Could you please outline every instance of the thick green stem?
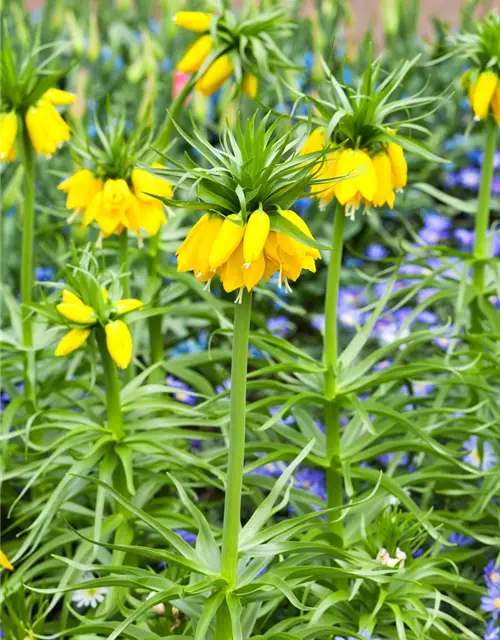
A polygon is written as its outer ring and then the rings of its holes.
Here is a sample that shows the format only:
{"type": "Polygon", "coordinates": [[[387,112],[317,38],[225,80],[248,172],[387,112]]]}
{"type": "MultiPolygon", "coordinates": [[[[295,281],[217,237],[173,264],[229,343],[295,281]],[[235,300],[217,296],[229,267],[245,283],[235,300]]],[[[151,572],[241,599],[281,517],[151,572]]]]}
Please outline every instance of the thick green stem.
{"type": "MultiPolygon", "coordinates": [[[[241,526],[241,501],[245,445],[245,418],[248,348],[252,294],[244,290],[241,304],[237,304],[235,310],[233,344],[231,372],[231,387],[228,466],[227,470],[222,543],[222,576],[227,580],[229,589],[234,589],[236,585],[238,560],[239,535],[241,526]]],[[[223,604],[217,615],[216,634],[216,640],[232,640],[228,608],[223,604]]]]}
{"type": "Polygon", "coordinates": [[[128,241],[128,233],[125,228],[119,237],[119,255],[121,275],[122,293],[122,298],[131,298],[130,287],[129,263],[128,254],[128,250],[129,246],[128,241]]]}
{"type": "Polygon", "coordinates": [[[122,415],[120,399],[120,386],[116,366],[111,357],[107,348],[105,331],[100,325],[96,329],[96,336],[100,352],[103,367],[106,390],[108,427],[113,433],[118,441],[122,439],[124,435],[123,419],[122,415]]]}
{"type": "MultiPolygon", "coordinates": [[[[325,403],[324,414],[326,441],[326,457],[329,465],[326,473],[327,495],[327,503],[329,508],[342,506],[342,499],[343,483],[340,450],[340,424],[339,407],[336,401],[336,384],[335,373],[338,355],[338,300],[342,257],[345,214],[343,207],[337,205],[333,226],[332,251],[328,272],[325,309],[324,346],[323,362],[325,366],[324,387],[325,403]]],[[[340,513],[333,513],[328,516],[330,534],[338,546],[343,546],[343,525],[341,521],[335,522],[340,513]]]]}
{"type": "MultiPolygon", "coordinates": [[[[489,208],[494,167],[494,158],[496,145],[497,131],[498,128],[495,121],[490,115],[486,125],[486,141],[483,161],[478,207],[475,224],[475,236],[474,257],[480,260],[488,257],[488,250],[487,233],[489,226],[489,208]]],[[[474,265],[473,281],[478,295],[484,294],[485,282],[485,262],[479,262],[474,265]]]]}
{"type": "Polygon", "coordinates": [[[22,342],[25,350],[24,357],[24,385],[25,399],[35,407],[36,399],[35,354],[33,350],[32,310],[28,306],[32,301],[33,277],[33,248],[34,226],[34,167],[33,148],[26,127],[23,127],[23,148],[25,179],[24,198],[24,211],[22,245],[21,272],[22,331],[22,342]]]}

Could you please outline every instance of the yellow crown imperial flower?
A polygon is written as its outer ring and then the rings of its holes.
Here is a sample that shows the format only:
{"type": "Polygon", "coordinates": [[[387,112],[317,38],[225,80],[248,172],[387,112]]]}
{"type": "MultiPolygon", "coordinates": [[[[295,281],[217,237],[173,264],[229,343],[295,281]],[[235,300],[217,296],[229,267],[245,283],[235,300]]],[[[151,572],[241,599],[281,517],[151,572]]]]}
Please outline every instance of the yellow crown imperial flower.
{"type": "Polygon", "coordinates": [[[82,324],[89,325],[94,324],[97,320],[97,316],[95,310],[91,307],[83,303],[73,304],[64,302],[57,305],[56,307],[59,313],[67,319],[78,324],[82,324]]]}
{"type": "Polygon", "coordinates": [[[245,233],[245,229],[241,217],[237,214],[233,214],[226,217],[211,247],[209,255],[209,269],[214,272],[227,261],[229,257],[240,243],[245,233]]]}
{"type": "Polygon", "coordinates": [[[4,552],[0,550],[0,567],[7,569],[10,571],[14,571],[14,567],[8,559],[8,558],[4,552]]]}
{"type": "Polygon", "coordinates": [[[499,81],[492,99],[491,104],[491,109],[496,122],[500,127],[500,81],[499,81]]]}
{"type": "Polygon", "coordinates": [[[249,218],[246,226],[243,245],[243,255],[245,265],[249,265],[259,259],[262,253],[268,236],[270,231],[270,219],[267,213],[262,210],[256,210],[249,218]]]}
{"type": "Polygon", "coordinates": [[[222,226],[223,222],[222,217],[205,214],[197,223],[190,232],[176,253],[178,256],[178,272],[193,271],[196,278],[202,281],[209,280],[213,275],[209,266],[209,257],[212,246],[222,226]]]}
{"type": "Polygon", "coordinates": [[[257,77],[253,74],[249,72],[245,72],[243,76],[242,87],[242,92],[252,99],[256,98],[258,86],[258,81],[257,77]]]}
{"type": "Polygon", "coordinates": [[[401,190],[407,185],[407,165],[403,149],[399,144],[391,142],[387,145],[386,150],[390,160],[392,170],[393,186],[396,190],[401,190]]]}
{"type": "Polygon", "coordinates": [[[67,355],[80,347],[88,338],[91,332],[90,328],[76,328],[69,331],[61,340],[58,344],[55,351],[55,355],[59,357],[67,355]]]}
{"type": "Polygon", "coordinates": [[[90,170],[86,169],[82,169],[58,185],[57,189],[62,191],[67,194],[66,209],[86,209],[89,205],[96,194],[102,190],[102,181],[96,178],[90,170]]]}
{"type": "Polygon", "coordinates": [[[126,324],[121,320],[115,320],[105,325],[106,343],[108,351],[115,363],[119,368],[124,369],[128,367],[132,358],[132,338],[129,330],[126,324]]]}
{"type": "Polygon", "coordinates": [[[487,117],[492,101],[499,83],[499,78],[495,72],[491,70],[481,72],[476,82],[471,84],[469,88],[469,96],[472,109],[475,115],[476,120],[481,120],[487,117]]]}
{"type": "Polygon", "coordinates": [[[56,110],[52,102],[42,97],[38,103],[28,108],[25,119],[29,137],[36,152],[51,157],[60,146],[70,138],[70,128],[60,115],[56,110]]]}
{"type": "Polygon", "coordinates": [[[177,26],[181,27],[194,32],[202,33],[209,30],[211,21],[213,14],[208,12],[188,11],[179,11],[174,15],[173,20],[177,26]]]}
{"type": "Polygon", "coordinates": [[[336,164],[336,169],[337,177],[343,176],[343,179],[335,184],[333,188],[335,196],[340,204],[346,207],[346,215],[353,215],[359,206],[362,198],[367,202],[371,203],[376,192],[377,188],[377,177],[370,156],[366,151],[357,149],[347,149],[339,152],[336,164]]]}
{"type": "Polygon", "coordinates": [[[375,207],[381,207],[387,203],[392,210],[394,205],[395,195],[393,189],[393,172],[391,162],[388,155],[385,151],[381,151],[372,158],[372,163],[375,171],[377,182],[377,189],[372,202],[375,207]]]}
{"type": "Polygon", "coordinates": [[[204,96],[208,97],[214,93],[230,78],[234,71],[234,67],[230,57],[228,54],[224,54],[215,60],[208,69],[198,81],[195,86],[204,96]]]}
{"type": "Polygon", "coordinates": [[[18,124],[17,116],[14,110],[9,112],[0,114],[0,161],[11,161],[15,159],[16,155],[16,150],[15,143],[17,134],[18,124]]]}
{"type": "Polygon", "coordinates": [[[76,99],[76,95],[72,93],[62,90],[55,88],[50,88],[43,94],[43,98],[49,101],[55,105],[69,105],[74,103],[76,99]]]}
{"type": "Polygon", "coordinates": [[[210,35],[207,34],[200,37],[186,52],[177,65],[177,70],[183,73],[193,73],[200,70],[213,48],[213,41],[210,35]]]}
{"type": "Polygon", "coordinates": [[[140,309],[144,306],[142,301],[135,299],[122,299],[114,302],[114,307],[118,315],[122,315],[138,309],[140,309]]]}

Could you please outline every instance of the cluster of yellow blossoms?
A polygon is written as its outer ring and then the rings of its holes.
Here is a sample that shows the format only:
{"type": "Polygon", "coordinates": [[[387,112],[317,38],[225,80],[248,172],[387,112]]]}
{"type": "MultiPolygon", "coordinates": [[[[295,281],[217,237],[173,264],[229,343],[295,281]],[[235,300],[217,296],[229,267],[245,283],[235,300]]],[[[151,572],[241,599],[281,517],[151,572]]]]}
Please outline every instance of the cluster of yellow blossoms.
{"type": "Polygon", "coordinates": [[[481,72],[475,82],[471,81],[471,72],[469,69],[462,78],[462,84],[468,88],[469,98],[470,104],[477,120],[485,119],[490,111],[495,119],[496,123],[500,126],[500,77],[492,70],[488,70],[481,72]]]}
{"type": "MultiPolygon", "coordinates": [[[[141,229],[154,236],[166,221],[163,202],[152,196],[157,196],[169,199],[173,194],[171,184],[161,178],[142,169],[133,169],[130,176],[130,184],[124,179],[100,178],[88,169],[82,169],[59,185],[58,189],[67,194],[66,209],[76,209],[78,213],[83,212],[83,227],[88,226],[93,220],[99,225],[102,235],[106,237],[114,233],[119,234],[125,229],[130,229],[140,236],[141,229]]],[[[161,168],[160,164],[153,164],[153,168],[161,168]]]]}
{"type": "MultiPolygon", "coordinates": [[[[327,205],[334,197],[346,210],[346,215],[353,216],[360,205],[380,207],[386,204],[392,209],[395,198],[395,191],[404,188],[407,182],[407,165],[402,147],[394,142],[390,142],[371,155],[367,150],[359,149],[345,148],[328,153],[317,169],[317,178],[326,181],[312,186],[311,191],[327,205]],[[330,184],[327,179],[333,179],[330,184]]],[[[302,155],[323,150],[326,146],[326,130],[321,126],[312,132],[301,151],[302,155]]]]}
{"type": "MultiPolygon", "coordinates": [[[[193,271],[199,282],[209,282],[215,274],[219,274],[225,292],[229,292],[246,287],[248,291],[252,290],[262,278],[267,281],[274,273],[279,272],[281,282],[289,290],[288,280],[296,281],[302,270],[316,271],[315,260],[321,258],[319,251],[283,233],[270,230],[270,219],[267,213],[260,209],[250,214],[245,225],[240,214],[233,214],[224,218],[217,214],[204,214],[191,230],[177,252],[179,272],[193,271]]],[[[294,211],[280,210],[279,214],[312,240],[312,235],[306,224],[294,211]]]]}
{"type": "MultiPolygon", "coordinates": [[[[212,36],[208,33],[213,14],[193,11],[184,11],[175,13],[174,20],[176,25],[197,33],[202,34],[186,52],[177,65],[177,70],[183,73],[195,73],[200,70],[214,48],[214,42],[212,36]]],[[[229,54],[223,54],[215,59],[196,84],[195,88],[205,96],[209,96],[216,92],[232,75],[235,70],[229,54]]],[[[258,81],[252,73],[245,72],[243,76],[242,91],[252,98],[256,97],[258,81]]]]}
{"type": "MultiPolygon", "coordinates": [[[[94,308],[86,304],[75,294],[67,290],[63,290],[63,300],[56,308],[63,317],[79,326],[72,329],[62,338],[55,351],[55,356],[65,356],[77,349],[86,341],[92,330],[98,323],[98,317],[94,308]]],[[[123,299],[111,303],[113,319],[107,322],[104,326],[106,337],[106,343],[108,351],[117,366],[122,369],[127,368],[132,358],[132,339],[129,329],[123,320],[119,319],[122,315],[143,307],[143,303],[136,299],[123,299]]],[[[106,303],[110,302],[107,291],[103,288],[102,295],[106,303]]]]}
{"type": "MultiPolygon", "coordinates": [[[[27,109],[25,116],[25,124],[32,144],[36,152],[50,157],[60,146],[70,138],[70,128],[53,105],[67,105],[73,103],[75,99],[75,94],[54,88],[49,88],[38,102],[27,109]]],[[[16,157],[16,140],[18,128],[18,118],[15,110],[0,114],[0,161],[13,161],[16,157]]]]}

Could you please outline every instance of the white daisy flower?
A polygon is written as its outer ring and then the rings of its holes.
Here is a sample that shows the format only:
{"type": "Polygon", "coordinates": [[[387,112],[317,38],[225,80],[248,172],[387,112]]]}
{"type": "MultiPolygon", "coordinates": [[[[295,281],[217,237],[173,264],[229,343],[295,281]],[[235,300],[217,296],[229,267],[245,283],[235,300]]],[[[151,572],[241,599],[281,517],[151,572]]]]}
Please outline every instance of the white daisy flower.
{"type": "MultiPolygon", "coordinates": [[[[83,588],[75,591],[72,596],[72,600],[78,608],[88,607],[95,608],[101,603],[103,602],[108,589],[107,587],[94,587],[90,588],[83,588]]],[[[82,582],[92,580],[96,577],[89,573],[83,576],[82,582]]]]}

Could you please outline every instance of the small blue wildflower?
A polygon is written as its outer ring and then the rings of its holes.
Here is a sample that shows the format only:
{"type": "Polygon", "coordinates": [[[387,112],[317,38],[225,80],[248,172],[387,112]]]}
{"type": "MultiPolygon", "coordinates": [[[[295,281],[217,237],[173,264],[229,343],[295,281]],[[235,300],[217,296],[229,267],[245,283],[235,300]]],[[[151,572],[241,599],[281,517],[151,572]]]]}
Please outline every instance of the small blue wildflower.
{"type": "Polygon", "coordinates": [[[427,227],[423,227],[418,233],[419,238],[425,243],[429,245],[435,245],[447,239],[448,233],[427,227]]]}
{"type": "Polygon", "coordinates": [[[489,589],[488,595],[481,597],[481,609],[484,611],[492,614],[493,620],[497,620],[500,615],[500,590],[496,587],[494,587],[489,589]]]}
{"type": "Polygon", "coordinates": [[[427,309],[425,309],[416,316],[415,321],[418,322],[429,325],[433,325],[437,323],[438,319],[437,315],[433,312],[427,309]]]}
{"type": "Polygon", "coordinates": [[[378,372],[384,370],[388,368],[392,365],[392,360],[390,359],[385,359],[380,361],[374,365],[373,369],[378,372]]]}
{"type": "Polygon", "coordinates": [[[173,394],[174,398],[178,401],[185,404],[191,405],[195,405],[197,401],[195,396],[193,394],[193,389],[188,385],[184,382],[171,375],[167,376],[167,385],[177,390],[173,394]]]}
{"type": "Polygon", "coordinates": [[[323,433],[325,433],[325,426],[322,421],[316,418],[315,420],[314,418],[314,422],[317,428],[323,433]]]}
{"type": "Polygon", "coordinates": [[[431,229],[438,231],[448,231],[451,227],[451,221],[448,217],[432,212],[428,212],[425,216],[425,226],[431,229]]]}
{"type": "Polygon", "coordinates": [[[417,294],[417,299],[418,303],[421,303],[427,300],[435,294],[439,292],[439,289],[435,288],[424,288],[419,290],[417,294]]]}
{"type": "Polygon", "coordinates": [[[456,229],[454,232],[454,236],[456,241],[460,248],[464,250],[469,249],[473,246],[474,242],[475,235],[474,231],[465,229],[456,229]]]}
{"type": "Polygon", "coordinates": [[[490,588],[500,588],[500,567],[497,567],[494,560],[490,560],[484,569],[484,576],[486,584],[490,588]]]}
{"type": "MultiPolygon", "coordinates": [[[[382,454],[376,457],[377,462],[383,466],[387,466],[391,463],[394,458],[396,454],[394,453],[385,453],[387,454],[382,454]]],[[[398,466],[406,466],[409,461],[409,453],[404,453],[400,458],[398,462],[398,466]]]]}
{"type": "Polygon", "coordinates": [[[35,269],[35,279],[40,282],[48,282],[54,280],[55,273],[53,267],[46,267],[40,266],[35,269]]]}
{"type": "Polygon", "coordinates": [[[496,455],[491,445],[487,440],[483,441],[482,455],[479,448],[481,444],[477,435],[471,435],[470,438],[463,443],[463,447],[467,454],[463,459],[464,462],[483,471],[487,471],[495,467],[497,460],[496,455]]]}
{"type": "Polygon", "coordinates": [[[365,314],[358,309],[349,305],[344,307],[340,307],[338,311],[338,319],[340,323],[345,327],[350,328],[354,328],[363,324],[365,314]]]}
{"type": "Polygon", "coordinates": [[[292,327],[290,320],[284,315],[280,315],[272,318],[269,318],[266,323],[266,326],[268,330],[273,336],[281,338],[285,338],[291,333],[292,327]]]}
{"type": "Polygon", "coordinates": [[[180,529],[173,529],[172,531],[178,535],[186,542],[191,545],[196,543],[197,537],[198,536],[194,533],[186,530],[180,529]]]}
{"type": "Polygon", "coordinates": [[[421,547],[420,547],[413,552],[412,556],[414,559],[418,559],[420,557],[424,554],[424,549],[421,547]]]}
{"type": "Polygon", "coordinates": [[[474,544],[475,539],[462,533],[453,532],[449,535],[448,540],[449,542],[458,546],[465,547],[474,544]]]}
{"type": "Polygon", "coordinates": [[[311,322],[311,326],[315,329],[321,332],[324,332],[325,318],[324,314],[317,314],[312,317],[311,322]]]}
{"type": "Polygon", "coordinates": [[[154,18],[150,18],[148,22],[148,25],[150,30],[153,35],[159,35],[160,30],[159,27],[159,21],[154,18]]]}
{"type": "MultiPolygon", "coordinates": [[[[361,631],[359,635],[360,635],[367,640],[376,640],[376,639],[370,636],[366,630],[362,630],[364,631],[361,631]]],[[[340,636],[335,636],[335,640],[357,640],[357,638],[352,637],[354,636],[349,636],[345,639],[340,636]]]]}
{"type": "Polygon", "coordinates": [[[469,190],[476,191],[479,187],[481,177],[481,173],[479,169],[475,167],[466,167],[459,172],[458,180],[461,186],[469,190]]]}
{"type": "MultiPolygon", "coordinates": [[[[299,469],[294,478],[294,488],[307,491],[324,501],[327,499],[325,481],[325,474],[324,472],[306,467],[303,467],[299,469]]],[[[320,508],[315,505],[313,508],[318,511],[320,508]]]]}
{"type": "Polygon", "coordinates": [[[459,181],[459,177],[457,173],[455,172],[448,172],[445,176],[444,181],[444,185],[449,188],[454,188],[458,185],[459,181]]]}
{"type": "Polygon", "coordinates": [[[217,394],[224,393],[222,392],[227,391],[231,389],[231,381],[230,379],[226,379],[220,385],[216,385],[215,390],[217,394]]]}
{"type": "Polygon", "coordinates": [[[308,197],[304,197],[297,200],[294,205],[294,210],[301,216],[305,214],[310,207],[312,203],[312,198],[308,197]]]}
{"type": "Polygon", "coordinates": [[[500,640],[500,627],[496,626],[495,620],[490,620],[486,626],[485,630],[485,634],[483,640],[500,640]]]}
{"type": "Polygon", "coordinates": [[[125,60],[120,56],[118,56],[114,59],[113,64],[113,70],[116,72],[120,72],[125,66],[125,60]]]}
{"type": "Polygon", "coordinates": [[[109,45],[104,45],[101,47],[100,54],[100,61],[104,64],[110,61],[113,55],[113,51],[109,45]]]}
{"type": "Polygon", "coordinates": [[[308,72],[312,70],[314,63],[314,52],[310,51],[308,51],[304,53],[303,58],[303,63],[308,72]]]}
{"type": "Polygon", "coordinates": [[[388,249],[382,245],[374,243],[371,243],[366,247],[365,254],[369,259],[375,260],[379,260],[385,258],[389,253],[388,249]]]}
{"type": "Polygon", "coordinates": [[[258,359],[262,359],[264,357],[261,351],[258,350],[254,345],[250,345],[249,350],[249,354],[253,357],[258,359]]]}
{"type": "MultiPolygon", "coordinates": [[[[278,424],[289,426],[293,424],[295,424],[295,420],[294,415],[290,414],[286,417],[279,419],[278,424]]],[[[271,416],[275,416],[281,408],[280,406],[272,406],[274,407],[270,407],[269,411],[271,415],[271,416]]]]}
{"type": "MultiPolygon", "coordinates": [[[[259,467],[251,471],[250,474],[257,475],[262,475],[275,478],[279,477],[287,467],[286,463],[282,461],[273,461],[259,467]]],[[[256,454],[260,457],[266,454],[256,454]]]]}

